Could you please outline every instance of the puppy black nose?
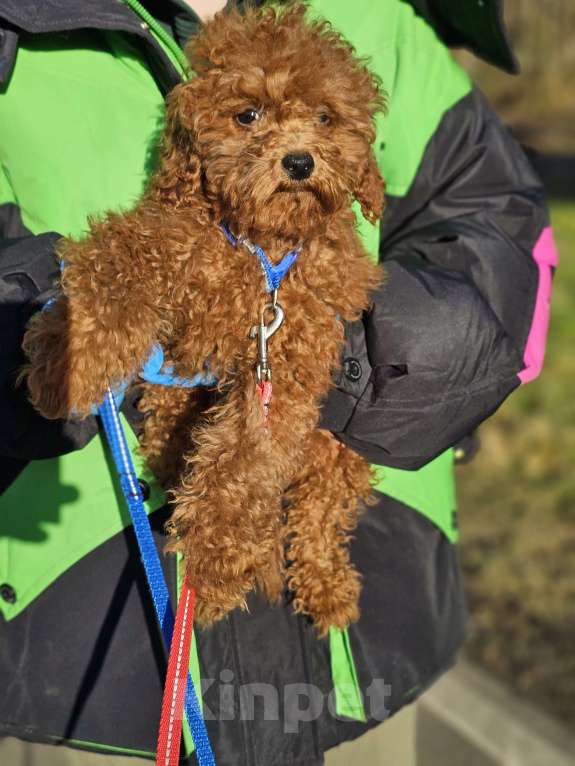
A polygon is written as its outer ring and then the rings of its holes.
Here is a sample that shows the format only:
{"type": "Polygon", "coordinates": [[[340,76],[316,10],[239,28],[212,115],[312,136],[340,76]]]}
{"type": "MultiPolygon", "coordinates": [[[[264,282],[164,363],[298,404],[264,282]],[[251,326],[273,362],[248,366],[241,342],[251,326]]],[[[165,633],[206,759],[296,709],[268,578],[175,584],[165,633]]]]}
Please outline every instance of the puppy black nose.
{"type": "Polygon", "coordinates": [[[297,180],[303,180],[310,177],[314,168],[314,161],[312,156],[308,153],[303,153],[299,154],[287,154],[282,160],[282,165],[292,179],[297,180]]]}

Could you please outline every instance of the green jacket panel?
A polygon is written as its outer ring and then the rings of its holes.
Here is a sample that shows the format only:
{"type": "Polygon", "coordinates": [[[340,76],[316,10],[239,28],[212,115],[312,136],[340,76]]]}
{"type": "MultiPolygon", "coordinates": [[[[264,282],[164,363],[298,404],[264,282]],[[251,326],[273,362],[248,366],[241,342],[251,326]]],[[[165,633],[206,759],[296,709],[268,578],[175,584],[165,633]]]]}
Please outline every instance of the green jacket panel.
{"type": "MultiPolygon", "coordinates": [[[[61,574],[83,557],[132,522],[121,493],[119,483],[110,471],[111,456],[102,438],[96,437],[84,448],[57,460],[53,459],[34,461],[0,498],[0,511],[3,529],[10,530],[10,535],[0,537],[0,582],[9,582],[17,594],[17,600],[13,603],[2,602],[1,608],[6,619],[11,619],[22,612],[30,602],[61,574]]],[[[137,475],[149,484],[151,491],[145,505],[148,513],[161,507],[165,502],[165,496],[144,464],[143,458],[137,453],[137,439],[123,417],[122,419],[137,475]]]]}
{"type": "Polygon", "coordinates": [[[154,149],[163,117],[164,99],[148,68],[136,50],[122,34],[79,31],[74,33],[25,37],[20,44],[15,68],[8,88],[0,98],[0,163],[6,171],[15,201],[19,204],[24,224],[35,234],[52,230],[67,236],[80,236],[87,231],[87,216],[98,216],[111,209],[130,209],[142,194],[151,167],[154,149]]]}

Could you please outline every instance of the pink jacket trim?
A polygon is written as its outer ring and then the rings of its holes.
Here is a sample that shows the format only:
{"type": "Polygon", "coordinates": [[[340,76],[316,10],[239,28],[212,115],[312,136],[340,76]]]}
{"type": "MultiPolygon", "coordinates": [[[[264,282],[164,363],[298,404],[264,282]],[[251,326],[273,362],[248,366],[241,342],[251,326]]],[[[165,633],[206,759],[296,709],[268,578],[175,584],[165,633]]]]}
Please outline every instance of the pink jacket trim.
{"type": "Polygon", "coordinates": [[[533,251],[533,257],[538,267],[539,273],[539,280],[534,314],[530,331],[524,353],[524,369],[518,374],[522,384],[529,382],[539,376],[543,365],[550,312],[550,299],[552,283],[552,267],[556,267],[558,263],[558,254],[551,227],[546,227],[543,231],[533,251]]]}

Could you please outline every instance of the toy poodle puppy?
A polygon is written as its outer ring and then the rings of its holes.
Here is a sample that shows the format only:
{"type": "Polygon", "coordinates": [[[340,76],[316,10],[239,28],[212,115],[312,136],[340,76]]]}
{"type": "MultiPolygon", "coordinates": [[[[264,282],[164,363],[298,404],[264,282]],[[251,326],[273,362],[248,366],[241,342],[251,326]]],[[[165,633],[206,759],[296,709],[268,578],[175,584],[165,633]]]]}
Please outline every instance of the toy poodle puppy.
{"type": "Polygon", "coordinates": [[[153,347],[159,345],[179,376],[192,377],[207,366],[218,378],[211,391],[144,384],[140,408],[147,414],[141,448],[171,496],[170,549],[184,553],[188,581],[198,594],[198,619],[206,625],[245,605],[248,591],[260,586],[273,601],[287,586],[293,593],[294,610],[311,616],[322,636],[333,626],[344,627],[358,617],[359,576],[350,562],[348,544],[361,502],[369,502],[371,487],[370,465],[317,426],[321,402],[340,363],[344,320],[358,320],[383,273],[367,256],[356,233],[352,201],[357,200],[365,217],[375,224],[382,214],[383,184],[371,148],[375,136],[374,117],[384,104],[376,80],[348,43],[324,21],[307,19],[305,6],[291,3],[288,8],[221,12],[192,40],[187,51],[194,76],[169,94],[161,163],[142,199],[132,212],[114,213],[91,223],[89,235],[80,241],[61,240],[58,253],[65,264],[60,299],[32,319],[24,341],[30,399],[46,418],[83,417],[103,398],[107,387],[134,380],[153,347]],[[277,276],[287,261],[290,265],[277,292],[277,276]]]}

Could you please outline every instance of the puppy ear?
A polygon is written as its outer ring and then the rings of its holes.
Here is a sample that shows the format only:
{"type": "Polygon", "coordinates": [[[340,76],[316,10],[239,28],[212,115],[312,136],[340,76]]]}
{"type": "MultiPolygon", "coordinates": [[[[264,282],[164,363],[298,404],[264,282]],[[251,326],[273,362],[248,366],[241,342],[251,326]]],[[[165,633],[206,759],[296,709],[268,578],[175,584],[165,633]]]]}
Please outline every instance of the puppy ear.
{"type": "Polygon", "coordinates": [[[365,164],[357,186],[354,192],[355,199],[359,202],[364,217],[374,225],[383,215],[385,183],[381,175],[373,152],[370,152],[365,164]]]}
{"type": "Polygon", "coordinates": [[[173,89],[168,97],[160,166],[152,184],[152,193],[156,193],[163,203],[171,204],[176,207],[188,207],[201,191],[201,161],[195,146],[194,133],[194,125],[196,93],[195,81],[180,84],[173,89]]]}

